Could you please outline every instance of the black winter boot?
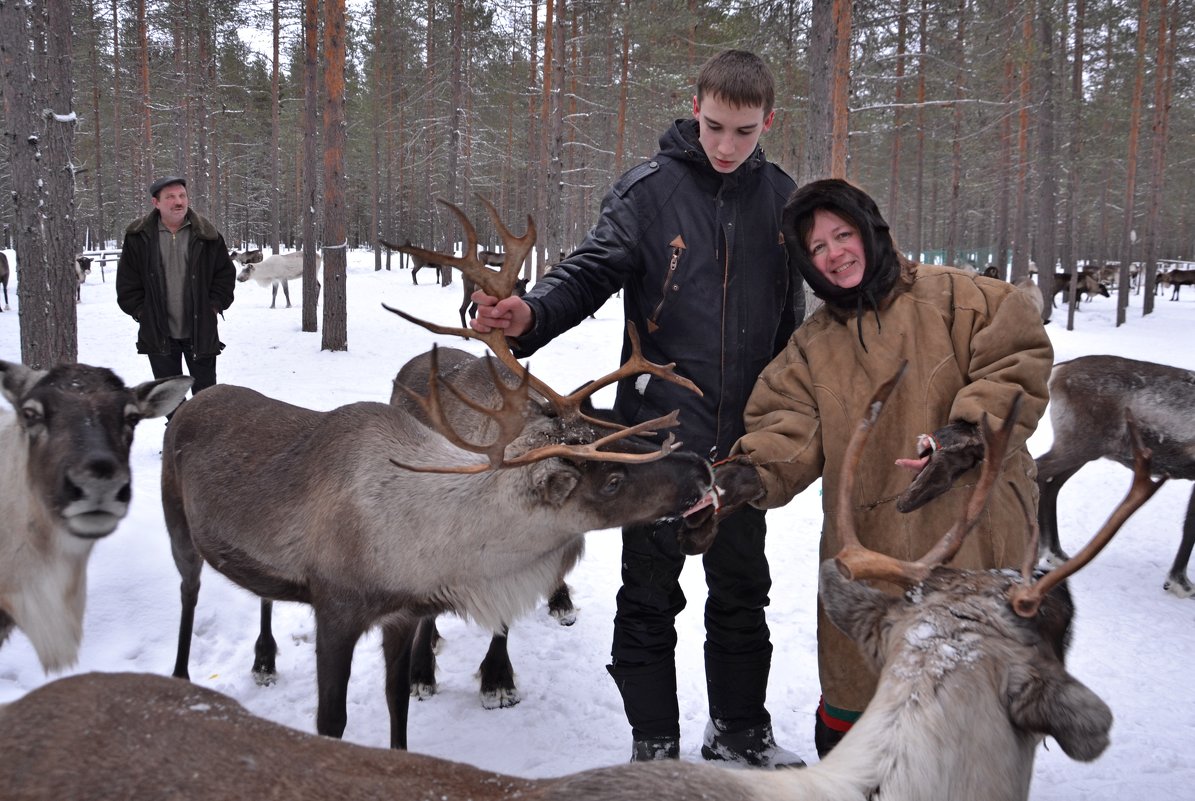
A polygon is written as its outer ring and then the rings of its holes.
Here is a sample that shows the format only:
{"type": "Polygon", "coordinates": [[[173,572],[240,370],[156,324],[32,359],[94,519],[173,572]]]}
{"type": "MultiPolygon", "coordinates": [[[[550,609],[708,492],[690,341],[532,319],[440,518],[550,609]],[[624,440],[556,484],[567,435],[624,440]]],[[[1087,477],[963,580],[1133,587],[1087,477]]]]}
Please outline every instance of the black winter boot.
{"type": "Polygon", "coordinates": [[[705,760],[731,762],[744,766],[773,769],[805,767],[805,762],[795,753],[777,745],[770,723],[733,732],[722,732],[712,720],[707,725],[701,753],[705,760]]]}
{"type": "Polygon", "coordinates": [[[635,739],[633,743],[631,762],[647,762],[652,761],[675,760],[679,759],[679,738],[665,737],[663,738],[635,739]]]}

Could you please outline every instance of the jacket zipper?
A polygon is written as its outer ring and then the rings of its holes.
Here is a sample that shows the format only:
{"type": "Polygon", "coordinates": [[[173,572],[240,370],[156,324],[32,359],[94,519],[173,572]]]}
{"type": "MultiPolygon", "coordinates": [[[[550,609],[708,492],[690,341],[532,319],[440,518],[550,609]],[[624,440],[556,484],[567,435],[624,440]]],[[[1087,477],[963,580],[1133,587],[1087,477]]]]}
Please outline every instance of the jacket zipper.
{"type": "Polygon", "coordinates": [[[709,456],[711,462],[718,461],[721,457],[719,450],[726,382],[727,360],[726,346],[727,304],[729,300],[729,239],[720,228],[725,244],[723,248],[723,273],[721,315],[720,325],[719,372],[720,391],[715,420],[715,433],[709,456]]]}
{"type": "Polygon", "coordinates": [[[658,319],[668,298],[669,292],[678,291],[679,286],[673,282],[674,277],[679,265],[679,260],[686,247],[682,237],[678,234],[670,244],[672,248],[672,255],[662,288],[662,295],[660,300],[648,320],[648,332],[653,333],[659,329],[658,319]]]}

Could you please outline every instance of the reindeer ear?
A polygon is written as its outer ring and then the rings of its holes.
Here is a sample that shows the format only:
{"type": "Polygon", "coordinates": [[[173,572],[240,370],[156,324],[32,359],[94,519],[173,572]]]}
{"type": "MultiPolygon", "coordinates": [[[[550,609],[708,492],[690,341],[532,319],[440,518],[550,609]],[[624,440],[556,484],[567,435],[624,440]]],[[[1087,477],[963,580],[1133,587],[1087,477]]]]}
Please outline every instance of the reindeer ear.
{"type": "Polygon", "coordinates": [[[17,362],[0,361],[0,392],[15,406],[23,395],[48,373],[44,370],[35,370],[17,362]]]}
{"type": "Polygon", "coordinates": [[[821,564],[819,595],[826,613],[833,624],[856,643],[864,656],[877,670],[883,665],[884,649],[882,634],[888,614],[895,605],[902,603],[901,599],[884,593],[858,581],[851,581],[843,576],[832,559],[827,559],[821,564]]]}
{"type": "Polygon", "coordinates": [[[567,499],[580,480],[580,471],[573,465],[561,459],[551,458],[533,463],[531,473],[534,488],[541,500],[555,508],[560,507],[567,499]]]}
{"type": "Polygon", "coordinates": [[[1061,665],[1052,662],[1045,664],[1019,664],[1014,667],[1008,683],[1009,716],[1013,723],[1025,730],[1052,736],[1068,756],[1079,761],[1091,761],[1098,757],[1109,744],[1109,732],[1113,718],[1110,708],[1091,690],[1068,673],[1061,665]]]}
{"type": "Polygon", "coordinates": [[[178,376],[141,383],[132,389],[137,407],[146,419],[163,416],[173,411],[183,400],[193,381],[191,376],[178,376]]]}

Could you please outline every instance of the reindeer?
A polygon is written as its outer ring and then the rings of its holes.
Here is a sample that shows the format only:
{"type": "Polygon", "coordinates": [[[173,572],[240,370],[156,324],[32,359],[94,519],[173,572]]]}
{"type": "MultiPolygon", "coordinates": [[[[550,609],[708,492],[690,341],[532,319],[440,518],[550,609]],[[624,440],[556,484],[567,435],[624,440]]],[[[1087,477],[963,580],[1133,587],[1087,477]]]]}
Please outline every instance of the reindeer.
{"type": "Polygon", "coordinates": [[[961,519],[919,562],[906,563],[861,548],[851,518],[853,472],[892,383],[879,389],[849,447],[841,488],[844,549],[820,567],[819,595],[831,620],[858,643],[880,670],[877,692],[859,721],[824,760],[803,770],[741,771],[708,764],[669,761],[622,764],[554,778],[526,780],[428,756],[361,747],[294,731],[251,715],[231,699],[213,691],[152,675],[92,673],[50,683],[0,709],[0,796],[16,798],[126,798],[184,793],[191,801],[239,801],[283,793],[297,801],[331,798],[468,798],[477,801],[690,801],[701,797],[745,801],[914,801],[921,798],[1026,801],[1036,748],[1043,736],[1052,736],[1070,757],[1089,762],[1106,749],[1112,716],[1108,707],[1062,665],[1074,608],[1062,580],[1083,566],[1154,491],[1147,455],[1139,443],[1132,491],[1080,557],[1035,581],[1031,563],[1016,571],[967,571],[944,567],[983,512],[1011,432],[1016,404],[998,433],[983,423],[986,457],[979,481],[961,519]],[[893,581],[909,589],[901,597],[868,586],[870,580],[893,581]],[[70,770],[62,769],[62,754],[71,754],[70,770]]]}
{"type": "Polygon", "coordinates": [[[0,644],[15,627],[27,634],[45,671],[61,670],[75,663],[81,638],[86,594],[86,566],[94,543],[113,532],[128,510],[131,493],[129,457],[134,428],[139,420],[166,415],[180,403],[192,381],[190,377],[163,379],[128,388],[108,369],[78,364],[58,366],[48,371],[31,369],[18,363],[0,361],[0,391],[18,413],[0,415],[0,644]]]}
{"type": "Polygon", "coordinates": [[[435,251],[426,250],[413,245],[410,239],[405,240],[404,245],[396,245],[379,238],[381,244],[393,251],[400,252],[410,256],[413,265],[412,272],[413,284],[418,285],[417,276],[418,271],[426,266],[433,267],[438,284],[443,278],[442,270],[444,265],[436,260],[438,255],[435,251]]]}
{"type": "Polygon", "coordinates": [[[0,288],[2,288],[4,301],[3,310],[10,310],[7,290],[10,274],[9,262],[6,254],[0,250],[0,288]]]}
{"type": "MultiPolygon", "coordinates": [[[[1110,297],[1110,291],[1108,286],[1091,273],[1083,272],[1079,277],[1077,291],[1086,295],[1085,301],[1089,301],[1097,294],[1104,297],[1110,297]]],[[[1057,308],[1057,294],[1069,291],[1072,274],[1068,273],[1055,273],[1054,278],[1054,296],[1052,300],[1053,307],[1057,308]]]]}
{"type": "Polygon", "coordinates": [[[79,254],[75,260],[76,288],[76,303],[81,302],[81,288],[90,272],[91,266],[93,259],[83,254],[79,254]]]}
{"type": "Polygon", "coordinates": [[[1170,300],[1176,302],[1179,298],[1179,294],[1181,286],[1195,284],[1195,270],[1174,269],[1166,273],[1159,277],[1158,282],[1159,286],[1167,284],[1173,287],[1173,291],[1170,300]]]}
{"type": "MultiPolygon", "coordinates": [[[[494,434],[492,423],[487,416],[476,412],[462,401],[453,402],[456,394],[464,394],[474,403],[492,407],[500,401],[500,391],[486,362],[465,351],[452,348],[440,348],[438,378],[454,390],[444,400],[453,428],[459,432],[468,432],[474,438],[491,438],[494,434]]],[[[479,668],[481,705],[488,709],[511,707],[519,703],[521,698],[515,683],[508,647],[508,621],[492,635],[491,642],[479,668]]],[[[436,648],[441,638],[433,616],[421,620],[414,637],[410,671],[410,690],[412,696],[424,701],[436,693],[436,648]]],[[[583,554],[585,540],[577,539],[574,546],[559,553],[559,566],[550,582],[542,588],[548,599],[549,614],[565,627],[576,621],[576,610],[564,576],[576,566],[583,554]]],[[[428,353],[408,361],[397,374],[390,402],[413,414],[424,422],[429,423],[420,406],[409,398],[408,389],[424,395],[430,390],[431,365],[428,353]]],[[[528,409],[529,414],[540,416],[550,413],[545,399],[539,398],[528,409]]],[[[502,381],[508,385],[517,379],[505,368],[500,371],[502,381]]]]}
{"type": "MultiPolygon", "coordinates": [[[[237,386],[220,384],[191,399],[172,419],[163,446],[162,503],[181,582],[182,612],[174,676],[187,678],[193,619],[204,561],[263,600],[254,672],[263,683],[274,677],[276,648],[269,625],[272,600],[290,600],[312,605],[316,621],[318,702],[316,731],[339,738],[345,728],[347,687],[354,644],[373,624],[382,626],[392,747],[406,748],[410,643],[419,618],[453,610],[495,630],[533,605],[567,550],[587,531],[674,516],[711,489],[712,471],[702,458],[675,450],[672,436],[657,448],[631,438],[675,425],[676,413],[602,436],[580,409],[587,394],[623,377],[644,372],[690,386],[670,366],[649,364],[638,351],[618,371],[570,396],[560,396],[520,366],[500,335],[481,338],[520,380],[511,388],[493,374],[501,407],[475,409],[493,419],[496,438],[477,444],[455,431],[442,403],[436,355],[431,357],[428,395],[413,398],[436,431],[396,405],[357,402],[324,413],[297,407],[237,386]],[[551,402],[555,417],[526,418],[531,388],[551,402]]],[[[493,291],[509,293],[516,272],[536,235],[530,217],[528,233],[518,238],[501,226],[509,255],[499,275],[470,260],[447,257],[493,291]]],[[[698,538],[713,530],[712,516],[689,523],[698,538]]],[[[440,327],[397,313],[433,331],[469,333],[440,327]]],[[[451,205],[473,239],[476,234],[460,210],[451,205]]]]}
{"type": "MultiPolygon", "coordinates": [[[[1145,443],[1153,453],[1153,468],[1157,474],[1182,479],[1195,479],[1195,426],[1191,414],[1195,401],[1195,373],[1181,368],[1107,355],[1084,356],[1055,366],[1049,384],[1051,417],[1054,439],[1051,449],[1036,460],[1040,497],[1041,559],[1054,562],[1066,559],[1058,538],[1057,503],[1062,486],[1086,463],[1103,457],[1127,466],[1133,466],[1132,439],[1119,410],[1129,408],[1141,429],[1145,443]]],[[[1186,571],[1195,541],[1195,494],[1194,490],[1186,514],[1180,546],[1163,587],[1167,591],[1181,598],[1195,595],[1186,571]]]]}
{"type": "MultiPolygon", "coordinates": [[[[233,253],[232,259],[245,265],[236,278],[240,283],[253,279],[261,286],[272,286],[271,310],[275,308],[279,285],[282,286],[287,308],[291,308],[287,281],[303,277],[304,257],[303,251],[295,251],[284,254],[275,254],[263,258],[263,252],[259,249],[240,254],[233,253]]],[[[317,270],[321,261],[320,256],[317,252],[315,259],[317,270]]]]}

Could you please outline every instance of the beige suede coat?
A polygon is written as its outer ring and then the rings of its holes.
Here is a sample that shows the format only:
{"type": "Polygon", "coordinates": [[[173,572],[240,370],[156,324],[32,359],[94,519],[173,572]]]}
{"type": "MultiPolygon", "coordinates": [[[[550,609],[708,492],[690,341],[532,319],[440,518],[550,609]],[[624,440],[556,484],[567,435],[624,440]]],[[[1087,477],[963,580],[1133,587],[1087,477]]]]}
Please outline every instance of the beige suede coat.
{"type": "MultiPolygon", "coordinates": [[[[836,504],[844,451],[872,394],[907,358],[910,368],[884,408],[856,472],[854,508],[859,537],[865,546],[904,559],[919,559],[959,517],[978,476],[978,467],[962,475],[948,492],[908,515],[896,511],[895,498],[908,487],[913,474],[894,465],[895,459],[916,457],[916,438],[958,420],[978,423],[983,412],[998,427],[1017,391],[1026,393],[1001,476],[979,523],[952,564],[965,568],[1020,567],[1027,535],[1024,517],[1008,483],[1013,481],[1036,506],[1035,466],[1025,444],[1045,410],[1053,352],[1038,312],[1028,295],[1007,283],[944,267],[908,264],[878,314],[864,312],[861,346],[856,318],[824,305],[806,320],[758,379],[745,411],[747,434],[736,444],[736,452],[748,454],[759,471],[766,495],[755,504],[763,508],[780,507],[822,476],[824,521],[820,550],[823,560],[839,551],[836,504]]],[[[825,703],[840,709],[862,711],[873,694],[876,678],[851,642],[818,611],[819,670],[825,703]]]]}

